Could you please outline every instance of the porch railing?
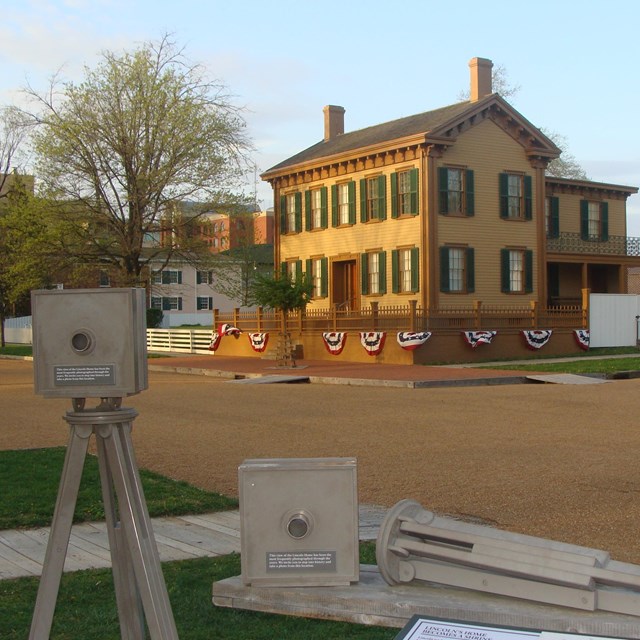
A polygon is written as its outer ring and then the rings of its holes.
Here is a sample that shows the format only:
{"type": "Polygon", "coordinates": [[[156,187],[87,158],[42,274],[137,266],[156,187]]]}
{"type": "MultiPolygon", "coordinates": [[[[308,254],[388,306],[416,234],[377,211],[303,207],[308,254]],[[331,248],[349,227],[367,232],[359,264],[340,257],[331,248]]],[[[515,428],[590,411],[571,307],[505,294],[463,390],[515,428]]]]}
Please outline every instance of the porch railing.
{"type": "MultiPolygon", "coordinates": [[[[586,328],[588,323],[588,309],[581,305],[568,305],[549,307],[542,307],[533,302],[528,305],[508,306],[487,305],[477,302],[472,307],[441,307],[429,310],[420,307],[413,301],[406,305],[381,306],[373,302],[368,309],[350,310],[335,307],[327,309],[309,309],[292,312],[287,317],[287,329],[293,333],[337,331],[419,331],[502,330],[506,329],[523,330],[570,328],[575,329],[586,328]]],[[[281,330],[282,316],[278,311],[259,309],[252,311],[242,311],[238,309],[224,314],[214,309],[214,327],[223,323],[228,323],[244,331],[264,332],[281,330]]]]}
{"type": "Polygon", "coordinates": [[[547,251],[561,253],[571,253],[605,255],[640,257],[640,238],[623,236],[610,235],[607,240],[602,240],[597,237],[584,238],[581,234],[577,233],[562,232],[555,238],[547,238],[547,251]]]}

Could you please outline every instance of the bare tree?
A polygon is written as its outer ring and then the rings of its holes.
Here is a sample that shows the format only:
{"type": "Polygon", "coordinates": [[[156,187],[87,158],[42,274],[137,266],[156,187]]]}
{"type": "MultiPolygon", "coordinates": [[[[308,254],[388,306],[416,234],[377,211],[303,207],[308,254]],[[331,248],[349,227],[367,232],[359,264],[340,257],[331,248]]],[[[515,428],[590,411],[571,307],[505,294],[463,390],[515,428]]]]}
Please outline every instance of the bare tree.
{"type": "Polygon", "coordinates": [[[47,197],[58,218],[57,248],[80,261],[111,267],[120,274],[120,284],[141,284],[146,266],[160,257],[166,263],[173,257],[190,257],[200,247],[191,232],[200,213],[223,207],[236,200],[246,165],[245,154],[251,147],[244,131],[245,123],[222,82],[208,80],[203,68],[190,62],[167,35],[157,43],[146,43],[130,53],[103,52],[101,62],[93,69],[86,69],[81,83],[61,83],[54,77],[46,94],[29,87],[26,91],[34,106],[29,114],[37,126],[34,136],[37,176],[42,182],[42,195],[47,197]]]}

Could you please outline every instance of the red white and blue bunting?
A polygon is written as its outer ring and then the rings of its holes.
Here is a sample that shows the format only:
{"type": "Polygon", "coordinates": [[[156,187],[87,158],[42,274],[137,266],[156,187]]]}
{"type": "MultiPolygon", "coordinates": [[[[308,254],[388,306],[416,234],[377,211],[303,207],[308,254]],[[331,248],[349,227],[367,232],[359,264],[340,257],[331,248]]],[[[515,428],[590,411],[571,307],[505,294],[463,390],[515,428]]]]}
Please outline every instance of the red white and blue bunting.
{"type": "Polygon", "coordinates": [[[322,336],[326,349],[333,355],[339,355],[343,350],[346,340],[347,335],[346,332],[324,332],[322,336]]]}
{"type": "Polygon", "coordinates": [[[209,345],[208,350],[213,351],[215,352],[220,344],[221,336],[217,331],[213,331],[212,333],[211,340],[209,345]]]}
{"type": "Polygon", "coordinates": [[[257,332],[253,333],[247,333],[251,346],[255,352],[264,352],[267,346],[268,342],[269,334],[266,332],[257,332]]]}
{"type": "Polygon", "coordinates": [[[432,336],[431,332],[424,331],[422,332],[398,332],[397,337],[398,344],[405,350],[415,350],[427,341],[432,336]]]}
{"type": "Polygon", "coordinates": [[[463,331],[462,334],[467,343],[473,348],[475,348],[481,344],[491,344],[491,343],[497,332],[495,331],[463,331]]]}
{"type": "Polygon", "coordinates": [[[383,349],[386,337],[386,332],[360,332],[360,340],[362,345],[369,355],[374,356],[378,355],[383,349]]]}
{"type": "Polygon", "coordinates": [[[584,350],[588,350],[590,346],[590,330],[574,330],[574,336],[580,348],[584,350]]]}
{"type": "Polygon", "coordinates": [[[236,327],[232,325],[227,323],[219,324],[218,333],[222,336],[234,335],[238,335],[243,332],[236,327]]]}
{"type": "Polygon", "coordinates": [[[529,349],[536,350],[541,348],[547,344],[552,334],[552,330],[523,330],[521,332],[529,349]]]}

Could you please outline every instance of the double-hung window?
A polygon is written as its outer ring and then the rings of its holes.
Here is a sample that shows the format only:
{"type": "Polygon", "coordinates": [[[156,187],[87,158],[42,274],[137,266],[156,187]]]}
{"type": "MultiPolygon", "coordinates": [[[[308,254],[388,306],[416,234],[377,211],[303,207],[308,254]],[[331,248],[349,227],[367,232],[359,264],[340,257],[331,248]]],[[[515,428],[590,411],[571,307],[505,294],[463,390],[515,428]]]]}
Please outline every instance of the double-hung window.
{"type": "Polygon", "coordinates": [[[332,185],[331,192],[332,226],[335,227],[346,225],[352,225],[356,223],[356,204],[355,187],[356,183],[353,181],[332,185]]]}
{"type": "Polygon", "coordinates": [[[295,282],[301,279],[303,275],[302,268],[302,261],[298,259],[294,259],[283,262],[281,266],[281,273],[288,278],[291,282],[295,282]]]}
{"type": "Polygon", "coordinates": [[[503,293],[531,293],[533,290],[533,254],[531,250],[523,249],[501,249],[501,288],[503,293]]]}
{"type": "Polygon", "coordinates": [[[418,169],[408,169],[391,174],[390,178],[391,190],[391,214],[392,218],[396,218],[404,216],[414,216],[418,214],[418,169]]]}
{"type": "Polygon", "coordinates": [[[531,220],[533,212],[532,203],[532,180],[531,176],[515,173],[501,173],[499,179],[500,215],[502,219],[517,220],[531,220]]]}
{"type": "Polygon", "coordinates": [[[323,229],[327,227],[327,187],[321,187],[308,190],[305,193],[305,230],[310,231],[310,230],[323,229]]]}
{"type": "Polygon", "coordinates": [[[196,284],[212,284],[213,280],[213,275],[211,271],[206,271],[198,270],[196,274],[196,284]]]}
{"type": "Polygon", "coordinates": [[[327,297],[328,291],[328,259],[325,257],[319,257],[306,260],[307,276],[310,279],[313,287],[312,290],[312,298],[323,298],[327,297]]]}
{"type": "Polygon", "coordinates": [[[199,296],[197,298],[197,310],[212,310],[213,306],[213,297],[199,296]]]}
{"type": "Polygon", "coordinates": [[[580,202],[581,224],[581,239],[589,241],[607,241],[609,236],[608,229],[608,203],[604,202],[584,200],[580,202]]]}
{"type": "Polygon", "coordinates": [[[559,238],[559,198],[556,196],[547,196],[545,199],[545,232],[547,238],[559,238]]]}
{"type": "Polygon", "coordinates": [[[302,197],[300,192],[295,192],[281,196],[280,201],[280,230],[282,234],[291,233],[297,233],[301,231],[302,223],[302,197]]]}
{"type": "Polygon", "coordinates": [[[470,216],[474,216],[474,174],[472,170],[459,168],[442,167],[438,169],[439,191],[439,210],[441,214],[449,215],[470,216]]]}
{"type": "Polygon", "coordinates": [[[182,270],[172,270],[166,269],[162,271],[152,271],[152,284],[160,284],[164,285],[173,284],[182,284],[182,270]]]}
{"type": "Polygon", "coordinates": [[[360,218],[361,222],[365,222],[373,220],[384,220],[386,217],[386,183],[385,176],[378,176],[360,180],[360,218]]]}
{"type": "Polygon", "coordinates": [[[363,295],[377,295],[386,293],[386,252],[382,251],[372,251],[361,254],[361,290],[363,295]]]}
{"type": "Polygon", "coordinates": [[[440,248],[440,291],[448,293],[471,293],[475,291],[474,256],[474,249],[469,247],[453,247],[445,246],[440,248]]]}
{"type": "Polygon", "coordinates": [[[416,293],[419,289],[419,257],[418,248],[404,248],[392,250],[392,291],[395,293],[416,293]]]}

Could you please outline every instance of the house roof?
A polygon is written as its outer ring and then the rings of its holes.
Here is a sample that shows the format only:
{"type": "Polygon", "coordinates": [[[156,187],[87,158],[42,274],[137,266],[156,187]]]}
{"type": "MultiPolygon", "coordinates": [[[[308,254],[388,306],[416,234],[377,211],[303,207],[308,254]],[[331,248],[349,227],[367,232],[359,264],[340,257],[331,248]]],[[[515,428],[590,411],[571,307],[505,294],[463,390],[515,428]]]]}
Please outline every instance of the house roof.
{"type": "MultiPolygon", "coordinates": [[[[261,177],[266,180],[289,168],[326,158],[336,156],[365,148],[419,135],[429,135],[444,136],[446,131],[470,115],[488,108],[492,104],[497,104],[520,122],[523,126],[532,131],[545,148],[554,155],[559,155],[560,150],[546,136],[530,123],[497,94],[492,94],[477,101],[465,101],[418,114],[405,117],[351,132],[337,135],[327,140],[323,140],[268,169],[261,177]]],[[[455,141],[455,135],[450,141],[455,141]]]]}

